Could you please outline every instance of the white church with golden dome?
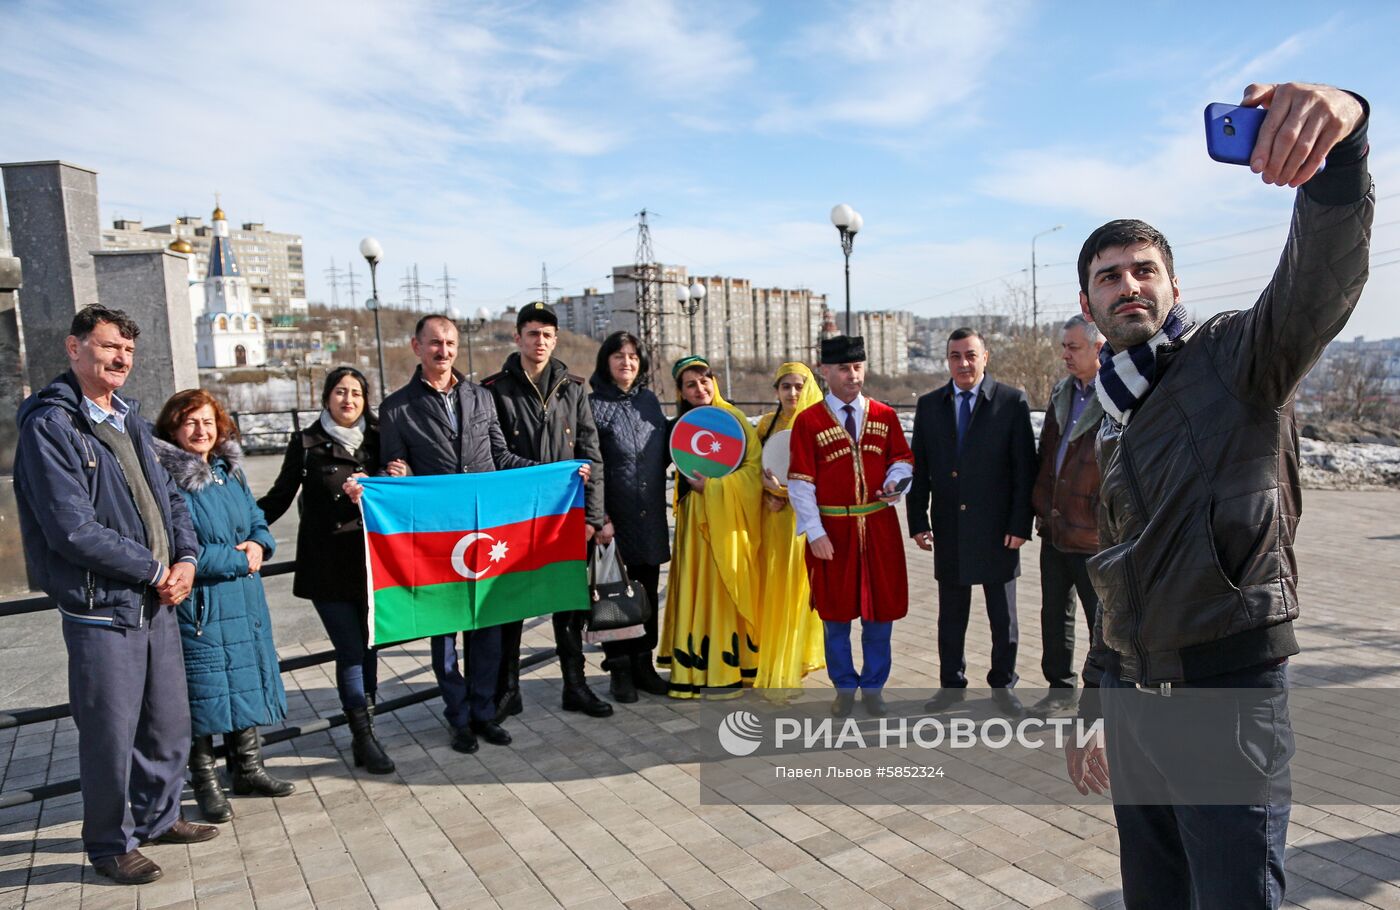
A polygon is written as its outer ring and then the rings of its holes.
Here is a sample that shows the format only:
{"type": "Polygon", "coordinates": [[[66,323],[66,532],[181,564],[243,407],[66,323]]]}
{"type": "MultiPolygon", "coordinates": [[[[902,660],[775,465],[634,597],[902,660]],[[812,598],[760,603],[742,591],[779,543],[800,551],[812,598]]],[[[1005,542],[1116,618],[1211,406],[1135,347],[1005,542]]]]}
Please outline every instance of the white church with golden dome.
{"type": "MultiPolygon", "coordinates": [[[[241,273],[230,241],[228,224],[222,208],[217,205],[212,214],[212,235],[207,272],[202,281],[202,294],[197,291],[195,277],[191,276],[191,302],[195,317],[197,363],[200,368],[262,366],[267,361],[263,319],[254,312],[249,282],[241,273]]],[[[188,241],[178,240],[170,245],[173,250],[178,243],[188,245],[188,241]]]]}

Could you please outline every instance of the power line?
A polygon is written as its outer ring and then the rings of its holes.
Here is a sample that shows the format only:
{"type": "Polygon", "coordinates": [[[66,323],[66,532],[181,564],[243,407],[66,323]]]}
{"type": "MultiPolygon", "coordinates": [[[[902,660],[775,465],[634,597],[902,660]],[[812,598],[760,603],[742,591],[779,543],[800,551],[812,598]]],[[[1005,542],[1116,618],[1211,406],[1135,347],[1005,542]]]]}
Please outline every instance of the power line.
{"type": "MultiPolygon", "coordinates": [[[[572,266],[635,229],[632,224],[581,254],[573,260],[561,267],[556,267],[556,278],[572,266]]],[[[480,298],[488,302],[498,302],[507,305],[518,298],[538,289],[538,286],[530,286],[521,289],[505,297],[499,298],[480,298]]]]}
{"type": "Polygon", "coordinates": [[[541,264],[541,284],[531,290],[539,290],[541,294],[541,301],[547,305],[551,304],[550,295],[552,289],[549,282],[546,262],[541,264]]]}
{"type": "Polygon", "coordinates": [[[323,271],[329,285],[331,293],[331,305],[338,308],[340,306],[339,299],[339,289],[344,272],[336,267],[334,257],[330,258],[330,267],[323,271]]]}
{"type": "Polygon", "coordinates": [[[345,281],[348,287],[351,306],[359,306],[357,294],[357,279],[353,263],[348,264],[345,273],[345,281]]]}
{"type": "MultiPolygon", "coordinates": [[[[1289,225],[1291,220],[1250,229],[1185,242],[1173,245],[1174,248],[1180,248],[1248,235],[1289,225]]],[[[1377,202],[1400,196],[1400,192],[1378,197],[1377,202]]]]}
{"type": "Polygon", "coordinates": [[[456,283],[456,279],[451,278],[449,274],[447,265],[444,262],[442,279],[439,286],[442,292],[444,303],[443,310],[450,315],[452,310],[451,302],[452,296],[452,287],[456,283]]]}
{"type": "Polygon", "coordinates": [[[901,308],[937,299],[997,281],[1003,280],[1028,271],[1023,267],[1004,274],[959,287],[938,292],[932,295],[916,299],[905,304],[901,308]]]}
{"type": "Polygon", "coordinates": [[[425,303],[431,303],[432,299],[423,295],[423,289],[428,286],[419,280],[418,264],[414,263],[411,267],[406,267],[404,280],[400,284],[400,290],[404,291],[405,298],[403,302],[413,310],[422,311],[425,303]]]}
{"type": "Polygon", "coordinates": [[[647,351],[651,374],[649,381],[654,385],[659,364],[662,338],[658,337],[660,330],[664,331],[664,322],[660,319],[659,280],[659,268],[656,262],[648,220],[648,210],[644,208],[638,213],[637,240],[632,279],[636,284],[637,294],[636,305],[642,342],[647,351]]]}
{"type": "MultiPolygon", "coordinates": [[[[1201,260],[1188,260],[1184,263],[1179,261],[1175,263],[1175,272],[1180,273],[1185,269],[1192,269],[1205,265],[1269,253],[1276,255],[1282,251],[1280,246],[1272,246],[1254,250],[1201,260]]],[[[1078,285],[1078,278],[1071,280],[1040,285],[1044,291],[1078,285]]],[[[1373,225],[1373,232],[1382,228],[1400,225],[1400,219],[1373,225]]],[[[1077,265],[1077,263],[1061,262],[1051,264],[1042,268],[1058,266],[1077,265]]],[[[1382,255],[1387,251],[1372,251],[1371,256],[1382,255]]],[[[1211,288],[1216,285],[1206,285],[1211,288]]]]}

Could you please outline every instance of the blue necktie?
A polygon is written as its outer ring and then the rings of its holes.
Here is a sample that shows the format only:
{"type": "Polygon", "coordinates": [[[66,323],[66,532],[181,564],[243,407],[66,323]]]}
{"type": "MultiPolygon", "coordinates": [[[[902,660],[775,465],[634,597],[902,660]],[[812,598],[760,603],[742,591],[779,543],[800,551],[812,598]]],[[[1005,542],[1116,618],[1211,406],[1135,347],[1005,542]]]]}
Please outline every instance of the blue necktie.
{"type": "Polygon", "coordinates": [[[963,391],[959,393],[961,400],[957,417],[957,441],[958,453],[961,454],[972,412],[970,401],[973,394],[969,391],[963,391]]]}
{"type": "Polygon", "coordinates": [[[846,431],[855,442],[857,435],[856,428],[853,415],[855,410],[852,405],[848,404],[843,406],[843,411],[845,412],[844,427],[846,431]]]}

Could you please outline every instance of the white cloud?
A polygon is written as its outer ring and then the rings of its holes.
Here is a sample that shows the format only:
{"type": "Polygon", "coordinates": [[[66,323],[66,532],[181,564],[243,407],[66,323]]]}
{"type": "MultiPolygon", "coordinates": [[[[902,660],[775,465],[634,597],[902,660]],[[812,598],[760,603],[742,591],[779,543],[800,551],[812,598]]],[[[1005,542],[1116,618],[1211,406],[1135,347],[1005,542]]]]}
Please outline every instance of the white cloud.
{"type": "Polygon", "coordinates": [[[702,98],[730,87],[754,66],[748,49],[735,32],[749,17],[748,10],[734,5],[704,4],[683,4],[674,0],[605,0],[580,7],[565,25],[567,45],[577,56],[610,66],[620,66],[643,84],[646,93],[676,98],[702,98]]]}
{"type": "Polygon", "coordinates": [[[815,130],[835,123],[906,130],[920,125],[938,111],[968,98],[981,83],[985,71],[1011,40],[1023,6],[1020,2],[939,4],[910,0],[850,3],[843,15],[808,26],[784,50],[787,55],[800,59],[812,75],[805,96],[780,97],[758,121],[761,128],[776,131],[815,130]]]}
{"type": "Polygon", "coordinates": [[[1242,180],[1244,169],[1232,169],[1213,162],[1205,154],[1203,136],[1198,131],[1129,136],[1134,150],[1115,155],[1066,146],[1012,151],[993,161],[990,171],[976,183],[988,197],[1104,219],[1124,216],[1126,211],[1148,220],[1166,220],[1200,208],[1206,199],[1211,208],[1241,199],[1253,186],[1242,180]]]}

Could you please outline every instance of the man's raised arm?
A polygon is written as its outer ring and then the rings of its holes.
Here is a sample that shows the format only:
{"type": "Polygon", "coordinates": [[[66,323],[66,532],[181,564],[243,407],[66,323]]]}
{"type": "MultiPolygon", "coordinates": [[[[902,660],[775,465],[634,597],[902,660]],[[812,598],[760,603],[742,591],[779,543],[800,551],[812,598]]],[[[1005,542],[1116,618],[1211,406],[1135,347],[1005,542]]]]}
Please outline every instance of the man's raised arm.
{"type": "Polygon", "coordinates": [[[1277,85],[1250,85],[1241,103],[1269,106],[1256,146],[1251,168],[1268,183],[1299,187],[1288,241],[1273,277],[1255,306],[1241,316],[1241,332],[1222,335],[1222,344],[1236,344],[1234,385],[1239,395],[1281,404],[1291,397],[1328,342],[1340,332],[1358,300],[1367,277],[1374,196],[1367,164],[1367,103],[1358,96],[1329,86],[1292,83],[1277,85]]]}

